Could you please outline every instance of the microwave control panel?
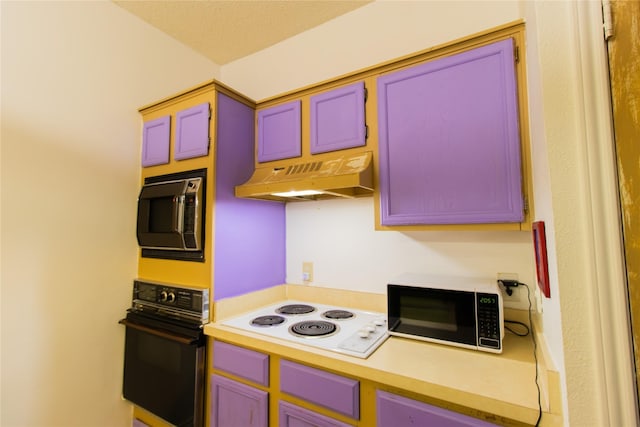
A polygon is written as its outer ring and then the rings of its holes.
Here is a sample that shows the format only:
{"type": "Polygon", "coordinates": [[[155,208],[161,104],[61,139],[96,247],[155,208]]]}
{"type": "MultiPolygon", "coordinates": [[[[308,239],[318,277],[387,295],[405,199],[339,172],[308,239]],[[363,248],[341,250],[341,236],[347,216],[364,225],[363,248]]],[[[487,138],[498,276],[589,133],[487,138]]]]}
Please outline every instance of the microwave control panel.
{"type": "Polygon", "coordinates": [[[499,350],[501,346],[501,323],[499,305],[499,299],[498,295],[489,293],[476,293],[478,332],[478,346],[492,349],[499,350]]]}

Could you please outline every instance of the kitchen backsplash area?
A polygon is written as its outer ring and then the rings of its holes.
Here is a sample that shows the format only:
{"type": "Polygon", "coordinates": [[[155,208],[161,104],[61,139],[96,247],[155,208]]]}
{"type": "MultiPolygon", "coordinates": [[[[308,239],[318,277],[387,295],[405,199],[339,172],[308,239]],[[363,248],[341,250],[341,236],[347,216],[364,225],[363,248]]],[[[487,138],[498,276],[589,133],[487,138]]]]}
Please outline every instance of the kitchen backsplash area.
{"type": "MultiPolygon", "coordinates": [[[[442,231],[375,232],[374,228],[373,197],[349,200],[329,200],[310,203],[288,203],[286,209],[287,283],[378,293],[385,293],[387,281],[405,272],[427,273],[434,275],[472,277],[496,277],[497,273],[516,273],[520,281],[532,285],[530,289],[535,289],[535,275],[530,231],[458,231],[454,233],[442,231]],[[313,263],[313,281],[303,281],[303,263],[313,263]]],[[[529,306],[525,289],[516,302],[505,301],[505,306],[524,309],[529,306]]]]}

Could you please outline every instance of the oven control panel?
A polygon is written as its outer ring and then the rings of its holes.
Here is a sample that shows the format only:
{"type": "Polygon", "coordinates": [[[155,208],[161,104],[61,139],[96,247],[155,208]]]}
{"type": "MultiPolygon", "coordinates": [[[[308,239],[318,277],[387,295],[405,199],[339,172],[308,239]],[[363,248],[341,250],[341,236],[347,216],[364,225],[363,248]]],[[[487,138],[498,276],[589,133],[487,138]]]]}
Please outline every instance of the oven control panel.
{"type": "Polygon", "coordinates": [[[139,310],[155,311],[157,313],[165,313],[174,317],[182,315],[191,318],[198,318],[204,323],[208,322],[209,312],[209,289],[181,287],[162,283],[148,282],[134,279],[132,308],[139,310]]]}

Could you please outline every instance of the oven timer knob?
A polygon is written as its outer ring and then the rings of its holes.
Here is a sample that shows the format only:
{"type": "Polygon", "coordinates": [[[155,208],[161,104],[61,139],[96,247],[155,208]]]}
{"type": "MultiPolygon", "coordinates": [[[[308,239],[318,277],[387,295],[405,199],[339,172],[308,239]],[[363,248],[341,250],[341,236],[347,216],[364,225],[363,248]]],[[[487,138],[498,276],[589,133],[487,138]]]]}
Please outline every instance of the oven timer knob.
{"type": "Polygon", "coordinates": [[[176,297],[174,292],[161,291],[159,301],[162,302],[166,302],[171,303],[175,302],[176,297]]]}

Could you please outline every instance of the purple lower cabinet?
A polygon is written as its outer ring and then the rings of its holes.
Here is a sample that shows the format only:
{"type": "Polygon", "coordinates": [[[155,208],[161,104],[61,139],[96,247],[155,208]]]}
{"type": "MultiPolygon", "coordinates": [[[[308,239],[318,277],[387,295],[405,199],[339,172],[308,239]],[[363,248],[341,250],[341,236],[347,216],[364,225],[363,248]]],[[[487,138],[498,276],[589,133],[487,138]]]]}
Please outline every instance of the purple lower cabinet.
{"type": "Polygon", "coordinates": [[[218,375],[212,375],[210,385],[211,400],[210,413],[210,426],[215,427],[268,427],[268,392],[254,388],[218,375]]]}
{"type": "Polygon", "coordinates": [[[352,427],[351,425],[297,406],[287,402],[281,401],[279,403],[279,427],[352,427]]]}
{"type": "Polygon", "coordinates": [[[377,427],[426,427],[430,426],[437,427],[484,427],[495,426],[495,424],[444,409],[421,402],[378,390],[376,394],[377,418],[377,427]]]}
{"type": "Polygon", "coordinates": [[[300,398],[304,400],[327,408],[355,419],[360,419],[359,390],[359,382],[355,380],[285,360],[281,360],[280,367],[280,383],[281,391],[300,398]]]}

